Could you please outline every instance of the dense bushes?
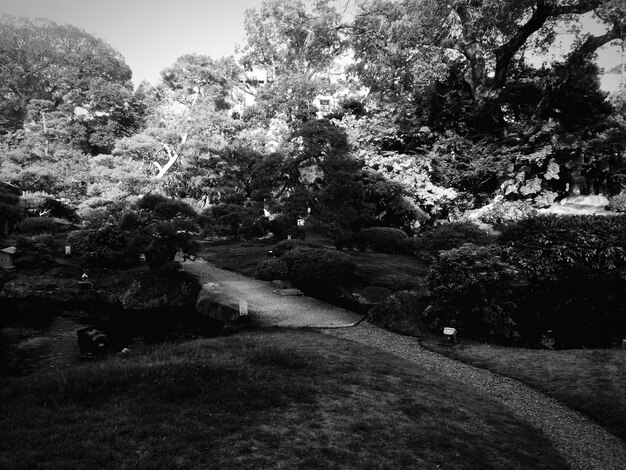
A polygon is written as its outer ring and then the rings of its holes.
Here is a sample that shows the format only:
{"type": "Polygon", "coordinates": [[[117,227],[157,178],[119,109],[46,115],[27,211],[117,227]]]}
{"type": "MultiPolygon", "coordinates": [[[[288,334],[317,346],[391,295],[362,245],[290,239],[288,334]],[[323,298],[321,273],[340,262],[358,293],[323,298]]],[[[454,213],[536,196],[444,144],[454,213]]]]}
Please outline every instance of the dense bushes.
{"type": "Polygon", "coordinates": [[[54,256],[55,244],[52,235],[37,235],[32,237],[18,239],[16,246],[16,251],[15,262],[17,267],[24,268],[31,268],[47,266],[53,264],[54,260],[54,256]]]}
{"type": "Polygon", "coordinates": [[[257,277],[262,280],[269,281],[285,279],[289,279],[289,271],[286,263],[283,259],[277,258],[270,258],[260,262],[257,267],[257,277]]]}
{"type": "Polygon", "coordinates": [[[373,251],[381,253],[397,253],[403,251],[403,243],[408,237],[406,233],[400,229],[389,227],[373,227],[363,229],[356,235],[356,244],[361,249],[369,248],[373,251]]]}
{"type": "Polygon", "coordinates": [[[71,246],[73,253],[83,257],[88,264],[109,266],[114,267],[121,267],[130,266],[137,263],[142,252],[141,247],[147,241],[140,237],[134,236],[129,232],[121,230],[117,225],[110,225],[97,229],[87,229],[71,232],[67,239],[67,244],[71,246]]]}
{"type": "Polygon", "coordinates": [[[58,229],[66,228],[63,224],[59,223],[55,218],[47,217],[30,217],[23,220],[19,225],[19,232],[25,234],[53,234],[60,230],[58,229]]]}
{"type": "Polygon", "coordinates": [[[519,306],[517,316],[521,334],[534,340],[549,330],[558,347],[596,346],[608,346],[614,341],[619,341],[626,336],[626,216],[605,217],[597,216],[541,216],[523,221],[504,229],[501,240],[505,260],[519,268],[523,284],[518,295],[519,306]]]}
{"type": "Polygon", "coordinates": [[[345,288],[349,286],[353,279],[356,266],[350,256],[341,252],[318,247],[299,240],[286,240],[279,243],[271,249],[273,257],[263,261],[257,266],[257,276],[261,279],[266,280],[283,279],[291,281],[293,285],[309,295],[325,299],[334,300],[341,298],[345,292],[345,288]]]}
{"type": "Polygon", "coordinates": [[[484,339],[505,338],[511,335],[515,325],[512,319],[515,306],[511,300],[516,272],[514,268],[500,259],[498,249],[491,246],[479,246],[467,244],[457,248],[442,252],[428,274],[427,281],[433,300],[424,313],[424,319],[430,327],[439,330],[446,326],[454,327],[466,334],[478,336],[484,339]]]}
{"type": "Polygon", "coordinates": [[[607,208],[613,211],[622,213],[626,213],[626,193],[623,192],[610,198],[609,203],[607,208]]]}
{"type": "Polygon", "coordinates": [[[440,251],[448,250],[459,247],[464,244],[469,243],[476,245],[487,245],[494,242],[495,238],[476,225],[470,222],[454,222],[443,224],[421,233],[408,241],[409,247],[406,251],[411,251],[421,259],[428,260],[433,260],[440,251]]]}
{"type": "Polygon", "coordinates": [[[261,237],[267,234],[269,223],[266,217],[264,217],[262,209],[258,207],[250,207],[234,204],[223,204],[212,207],[203,214],[206,219],[207,234],[220,237],[237,238],[248,240],[261,237]]]}
{"type": "Polygon", "coordinates": [[[626,335],[626,216],[605,217],[597,216],[556,216],[545,215],[526,219],[504,226],[498,247],[484,247],[465,245],[460,248],[442,252],[431,268],[427,281],[433,297],[433,302],[425,314],[427,322],[438,329],[444,326],[456,326],[467,334],[483,337],[496,337],[505,335],[514,326],[524,344],[536,345],[544,335],[553,337],[556,347],[606,347],[621,341],[626,335]]]}
{"type": "Polygon", "coordinates": [[[349,285],[353,279],[356,266],[352,259],[346,254],[332,250],[317,248],[298,248],[288,251],[282,258],[288,267],[289,279],[293,285],[301,290],[306,294],[321,298],[331,299],[340,297],[344,292],[345,287],[349,285]]]}

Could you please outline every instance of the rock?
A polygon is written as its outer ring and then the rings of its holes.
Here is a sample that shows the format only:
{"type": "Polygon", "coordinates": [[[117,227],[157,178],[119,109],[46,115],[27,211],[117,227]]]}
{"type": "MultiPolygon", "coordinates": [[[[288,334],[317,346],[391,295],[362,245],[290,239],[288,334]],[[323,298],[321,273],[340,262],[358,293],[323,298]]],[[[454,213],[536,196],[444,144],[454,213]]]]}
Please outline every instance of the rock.
{"type": "Polygon", "coordinates": [[[234,303],[224,294],[219,286],[217,286],[209,289],[203,288],[199,294],[195,306],[197,312],[206,317],[223,323],[234,322],[239,318],[239,305],[234,303]]]}
{"type": "Polygon", "coordinates": [[[420,336],[426,328],[421,318],[422,313],[429,304],[429,300],[425,291],[401,291],[391,295],[369,311],[367,318],[369,322],[388,330],[412,336],[420,336]]]}

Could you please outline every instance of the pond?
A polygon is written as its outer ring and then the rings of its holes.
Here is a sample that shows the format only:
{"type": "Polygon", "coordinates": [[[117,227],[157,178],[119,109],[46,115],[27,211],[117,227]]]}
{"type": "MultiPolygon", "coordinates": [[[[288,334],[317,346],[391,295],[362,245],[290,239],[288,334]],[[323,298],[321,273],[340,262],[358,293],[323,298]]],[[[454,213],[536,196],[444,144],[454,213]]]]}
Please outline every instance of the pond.
{"type": "Polygon", "coordinates": [[[21,375],[71,366],[80,362],[80,353],[77,340],[77,330],[87,326],[78,319],[71,316],[57,316],[46,321],[31,322],[0,327],[0,376],[15,375],[21,375]]]}

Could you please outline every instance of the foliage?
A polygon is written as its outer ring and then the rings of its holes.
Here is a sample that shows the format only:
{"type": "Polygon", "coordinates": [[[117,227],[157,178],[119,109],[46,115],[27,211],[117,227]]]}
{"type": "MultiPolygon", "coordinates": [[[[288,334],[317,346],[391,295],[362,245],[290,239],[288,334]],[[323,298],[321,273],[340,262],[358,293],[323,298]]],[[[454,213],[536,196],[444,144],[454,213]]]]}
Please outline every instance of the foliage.
{"type": "Polygon", "coordinates": [[[491,246],[480,246],[465,244],[458,248],[442,252],[431,268],[427,278],[427,284],[432,296],[432,302],[424,313],[424,319],[432,329],[440,330],[444,327],[453,327],[467,335],[476,335],[485,339],[503,339],[512,335],[515,327],[512,317],[514,313],[515,306],[511,300],[516,273],[513,267],[500,259],[498,249],[491,246]]]}
{"type": "Polygon", "coordinates": [[[293,285],[301,290],[306,294],[325,299],[339,298],[344,293],[344,289],[352,282],[356,266],[353,260],[346,254],[338,251],[316,248],[303,248],[290,249],[282,258],[287,265],[289,272],[289,279],[293,285]]]}
{"type": "Polygon", "coordinates": [[[53,236],[49,235],[38,235],[31,237],[22,237],[18,238],[16,245],[15,263],[17,267],[24,268],[29,268],[49,266],[54,263],[54,252],[56,247],[53,236]]]}
{"type": "Polygon", "coordinates": [[[267,234],[269,224],[261,209],[255,206],[248,207],[235,204],[220,204],[211,207],[205,211],[203,215],[207,218],[209,230],[211,234],[222,237],[235,238],[239,238],[247,240],[261,237],[267,234]]]}
{"type": "Polygon", "coordinates": [[[19,226],[18,226],[20,233],[27,234],[53,234],[62,229],[64,225],[54,218],[50,217],[29,217],[20,222],[19,226]]]}
{"type": "Polygon", "coordinates": [[[519,310],[516,317],[522,336],[532,343],[548,332],[556,342],[557,347],[608,346],[626,334],[626,322],[624,318],[626,266],[626,216],[603,217],[599,216],[549,216],[545,215],[523,220],[504,228],[501,237],[505,261],[516,266],[520,273],[518,300],[519,310]]]}
{"type": "Polygon", "coordinates": [[[257,277],[262,280],[269,281],[281,279],[287,279],[289,276],[289,271],[286,263],[283,259],[277,258],[270,258],[260,262],[257,266],[257,277]]]}
{"type": "Polygon", "coordinates": [[[407,234],[403,231],[399,229],[390,227],[371,227],[360,230],[356,237],[356,245],[363,249],[368,248],[376,252],[383,253],[397,253],[402,251],[402,242],[408,238],[407,234]]]}
{"type": "Polygon", "coordinates": [[[6,236],[10,227],[21,220],[24,216],[22,209],[20,206],[20,195],[21,191],[15,191],[17,189],[3,183],[0,183],[0,237],[6,236]]]}
{"type": "Polygon", "coordinates": [[[609,201],[608,209],[616,212],[625,213],[626,211],[626,191],[625,193],[621,193],[610,198],[609,201]]]}
{"type": "Polygon", "coordinates": [[[133,266],[138,263],[142,245],[146,243],[139,234],[134,235],[115,225],[107,225],[100,228],[86,229],[71,232],[68,236],[67,243],[75,254],[83,258],[88,265],[119,267],[133,266]]]}
{"type": "Polygon", "coordinates": [[[414,236],[410,241],[410,251],[414,252],[419,258],[429,260],[435,259],[439,252],[459,247],[464,244],[483,245],[487,245],[494,242],[494,237],[490,235],[478,226],[470,222],[451,222],[442,224],[426,230],[414,236]]]}
{"type": "Polygon", "coordinates": [[[508,201],[501,199],[494,201],[487,209],[481,209],[479,218],[483,222],[489,224],[497,225],[510,222],[516,222],[529,217],[533,217],[537,215],[536,211],[531,204],[525,201],[508,201]]]}

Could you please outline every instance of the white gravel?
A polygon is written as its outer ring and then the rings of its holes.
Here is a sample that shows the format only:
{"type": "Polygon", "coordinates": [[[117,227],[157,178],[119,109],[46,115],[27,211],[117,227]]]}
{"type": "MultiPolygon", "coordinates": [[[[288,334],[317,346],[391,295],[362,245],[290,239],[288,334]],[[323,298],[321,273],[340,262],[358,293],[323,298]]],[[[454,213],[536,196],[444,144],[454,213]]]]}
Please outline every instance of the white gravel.
{"type": "Polygon", "coordinates": [[[626,446],[619,439],[585,417],[554,400],[516,380],[501,376],[483,369],[462,363],[425,349],[420,346],[416,338],[399,335],[364,322],[354,327],[337,329],[322,329],[323,333],[374,347],[415,363],[475,388],[507,406],[516,415],[542,431],[553,443],[555,447],[574,470],[626,470],[626,446]]]}

